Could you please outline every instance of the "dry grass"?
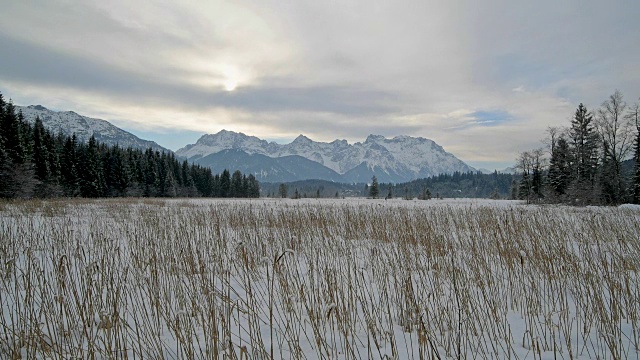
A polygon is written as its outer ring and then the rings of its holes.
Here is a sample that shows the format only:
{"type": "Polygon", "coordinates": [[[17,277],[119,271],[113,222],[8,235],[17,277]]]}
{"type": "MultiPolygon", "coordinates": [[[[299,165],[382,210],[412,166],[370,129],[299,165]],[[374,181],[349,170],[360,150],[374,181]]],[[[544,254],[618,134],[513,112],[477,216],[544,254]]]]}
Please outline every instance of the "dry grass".
{"type": "Polygon", "coordinates": [[[386,207],[382,202],[359,203],[319,201],[144,201],[130,199],[119,201],[38,201],[3,203],[0,209],[0,358],[185,358],[539,358],[555,356],[563,358],[638,358],[640,329],[640,213],[629,210],[609,208],[415,206],[409,201],[386,207]]]}

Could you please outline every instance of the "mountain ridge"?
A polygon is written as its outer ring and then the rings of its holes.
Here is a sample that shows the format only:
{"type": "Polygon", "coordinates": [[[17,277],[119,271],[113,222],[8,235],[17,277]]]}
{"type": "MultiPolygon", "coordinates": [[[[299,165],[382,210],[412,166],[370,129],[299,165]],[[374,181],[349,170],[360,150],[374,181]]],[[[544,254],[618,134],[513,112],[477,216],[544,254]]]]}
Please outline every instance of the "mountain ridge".
{"type": "MultiPolygon", "coordinates": [[[[229,130],[222,130],[215,134],[204,134],[193,144],[189,144],[175,152],[177,156],[216,170],[223,166],[231,170],[241,169],[245,172],[252,173],[261,181],[280,181],[284,182],[316,179],[349,183],[367,183],[375,175],[380,182],[399,183],[441,174],[476,171],[430,139],[403,135],[387,138],[381,135],[370,134],[364,141],[351,144],[345,139],[336,139],[330,142],[317,142],[301,133],[289,144],[280,144],[229,130]]],[[[60,132],[66,135],[76,134],[79,140],[86,142],[93,135],[99,141],[106,144],[145,149],[150,147],[154,150],[172,152],[153,141],[142,139],[104,120],[87,117],[72,111],[52,111],[41,105],[15,106],[16,112],[22,112],[24,119],[32,123],[39,117],[45,127],[56,133],[60,132]]]]}
{"type": "Polygon", "coordinates": [[[28,106],[15,106],[16,112],[22,111],[25,120],[33,124],[37,116],[42,120],[44,127],[49,129],[55,133],[61,132],[66,136],[70,136],[75,133],[79,141],[87,142],[92,135],[100,142],[109,145],[118,145],[125,148],[129,147],[141,149],[151,148],[158,151],[171,152],[172,151],[159,145],[155,141],[141,139],[131,133],[116,126],[105,120],[93,118],[81,115],[73,111],[53,111],[41,105],[30,105],[28,106]]]}
{"type": "MultiPolygon", "coordinates": [[[[275,159],[295,155],[303,157],[337,173],[347,182],[368,182],[374,174],[379,181],[392,182],[403,182],[444,173],[476,171],[433,141],[425,138],[402,135],[389,139],[381,135],[369,135],[364,142],[349,144],[346,140],[338,139],[328,142],[316,142],[301,134],[289,144],[279,144],[237,132],[222,130],[215,134],[205,134],[194,144],[190,144],[176,151],[177,155],[196,162],[205,157],[226,150],[240,150],[248,155],[262,155],[275,159]]],[[[263,168],[252,171],[257,175],[268,171],[263,168]]],[[[267,175],[263,181],[271,181],[267,175]]]]}

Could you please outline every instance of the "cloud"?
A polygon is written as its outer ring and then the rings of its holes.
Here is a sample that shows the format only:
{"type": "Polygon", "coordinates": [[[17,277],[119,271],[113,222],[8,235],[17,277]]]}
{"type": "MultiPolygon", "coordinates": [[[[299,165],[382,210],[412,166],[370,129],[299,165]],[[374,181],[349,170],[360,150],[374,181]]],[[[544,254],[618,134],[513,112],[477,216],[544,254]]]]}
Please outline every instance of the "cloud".
{"type": "MultiPolygon", "coordinates": [[[[171,104],[176,107],[199,109],[203,111],[219,107],[259,113],[267,111],[294,111],[325,112],[351,115],[384,114],[399,110],[393,103],[393,94],[378,90],[346,85],[329,85],[298,87],[259,85],[242,87],[232,93],[219,88],[206,88],[161,77],[151,78],[139,73],[107,64],[100,61],[66,54],[0,36],[0,48],[5,49],[7,55],[0,58],[0,76],[5,80],[54,87],[62,87],[85,91],[89,91],[118,100],[134,99],[138,102],[151,106],[171,104]]],[[[287,82],[279,79],[279,83],[287,82]]]]}
{"type": "Polygon", "coordinates": [[[440,2],[420,1],[330,2],[306,1],[284,2],[275,0],[226,2],[190,0],[160,3],[153,1],[42,0],[4,4],[0,19],[0,87],[5,95],[25,104],[35,103],[113,120],[123,127],[145,131],[168,129],[190,132],[213,132],[225,128],[267,138],[292,138],[301,133],[323,142],[340,138],[360,142],[370,133],[392,136],[404,134],[431,138],[464,160],[511,163],[520,151],[539,146],[547,125],[565,125],[579,102],[595,108],[617,88],[631,100],[640,96],[640,71],[636,63],[640,50],[635,44],[640,36],[640,3],[631,0],[564,2],[545,0],[525,4],[506,0],[440,2]],[[237,85],[235,92],[225,92],[225,83],[237,85]]]}
{"type": "Polygon", "coordinates": [[[523,85],[521,85],[517,87],[512,89],[513,92],[524,92],[526,91],[523,85]]]}

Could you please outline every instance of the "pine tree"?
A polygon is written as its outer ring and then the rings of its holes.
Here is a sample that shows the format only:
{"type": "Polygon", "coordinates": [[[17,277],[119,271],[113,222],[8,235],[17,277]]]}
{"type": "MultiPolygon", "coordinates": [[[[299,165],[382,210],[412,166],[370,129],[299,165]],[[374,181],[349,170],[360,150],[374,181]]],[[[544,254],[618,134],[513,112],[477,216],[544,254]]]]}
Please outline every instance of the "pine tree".
{"type": "Polygon", "coordinates": [[[64,143],[64,137],[61,132],[55,137],[51,131],[46,131],[45,136],[45,144],[48,155],[48,160],[49,180],[48,178],[49,186],[49,191],[52,191],[52,195],[58,196],[62,195],[61,189],[59,184],[60,182],[61,170],[60,155],[62,151],[64,143]],[[55,185],[55,194],[53,194],[53,190],[55,185]]]}
{"type": "Polygon", "coordinates": [[[419,197],[420,200],[430,200],[432,196],[432,195],[429,189],[425,186],[422,189],[421,195],[419,197]]]}
{"type": "Polygon", "coordinates": [[[210,196],[215,197],[222,197],[221,186],[221,178],[220,174],[216,174],[213,178],[211,182],[211,191],[210,196]]]}
{"type": "Polygon", "coordinates": [[[580,198],[580,202],[591,202],[594,191],[595,180],[598,161],[598,147],[599,139],[593,123],[593,116],[582,103],[578,107],[572,120],[569,134],[572,164],[572,174],[571,178],[572,188],[572,192],[571,197],[580,198]]]}
{"type": "Polygon", "coordinates": [[[525,172],[524,172],[519,183],[518,190],[518,198],[521,200],[527,200],[527,204],[528,203],[530,202],[531,190],[531,181],[529,173],[525,172]]]}
{"type": "Polygon", "coordinates": [[[143,193],[145,197],[150,197],[157,196],[157,191],[158,173],[157,168],[158,162],[156,159],[156,153],[149,147],[144,154],[143,166],[144,180],[144,189],[143,193]]]}
{"type": "Polygon", "coordinates": [[[369,196],[374,199],[377,199],[379,195],[379,186],[378,181],[375,175],[372,178],[372,183],[370,187],[369,188],[369,196]]]}
{"type": "Polygon", "coordinates": [[[600,189],[602,201],[605,204],[612,204],[617,202],[617,198],[620,190],[617,185],[616,176],[615,160],[611,155],[610,146],[607,140],[602,142],[603,148],[603,159],[600,167],[599,180],[600,189]]]}
{"type": "Polygon", "coordinates": [[[20,122],[20,118],[15,112],[15,108],[12,102],[10,100],[5,106],[4,114],[0,128],[2,126],[5,143],[5,150],[13,163],[17,165],[25,163],[26,159],[25,143],[22,132],[23,126],[20,122]]]}
{"type": "Polygon", "coordinates": [[[64,145],[62,156],[62,167],[61,174],[63,190],[66,196],[74,197],[79,195],[79,183],[78,168],[77,149],[78,147],[76,135],[74,133],[72,136],[67,138],[64,145]]]}
{"type": "Polygon", "coordinates": [[[571,166],[569,145],[564,137],[561,137],[557,140],[552,152],[547,180],[550,188],[553,194],[556,198],[562,197],[566,192],[571,179],[571,166]]]}
{"type": "Polygon", "coordinates": [[[82,197],[98,197],[103,196],[103,186],[102,171],[97,142],[94,136],[91,136],[87,145],[81,147],[80,158],[79,156],[80,173],[80,189],[82,197]]]}
{"type": "Polygon", "coordinates": [[[634,107],[632,112],[629,117],[635,123],[636,135],[635,133],[634,154],[634,170],[631,189],[632,195],[632,203],[636,204],[640,204],[640,115],[640,104],[636,104],[634,107]]]}
{"type": "Polygon", "coordinates": [[[489,198],[493,200],[498,200],[500,199],[500,195],[497,189],[493,189],[495,190],[490,194],[489,198]]]}
{"type": "Polygon", "coordinates": [[[181,173],[183,184],[183,189],[182,196],[192,197],[197,196],[197,190],[194,183],[189,166],[188,161],[184,160],[181,166],[181,173]]]}
{"type": "Polygon", "coordinates": [[[12,162],[5,146],[6,141],[4,128],[5,120],[5,102],[1,92],[0,95],[0,166],[0,198],[10,198],[14,196],[15,190],[15,177],[13,170],[12,162]]]}
{"type": "Polygon", "coordinates": [[[107,185],[107,195],[116,197],[125,196],[127,188],[130,186],[131,180],[127,162],[125,158],[125,152],[116,145],[108,150],[105,155],[105,161],[103,164],[105,176],[105,181],[107,185]]]}
{"type": "MultiPolygon", "coordinates": [[[[6,104],[3,94],[0,91],[0,125],[4,125],[5,108],[6,104]]],[[[0,139],[4,138],[4,128],[0,127],[0,139]]]]}
{"type": "Polygon", "coordinates": [[[542,169],[538,162],[533,169],[531,180],[531,191],[535,198],[535,202],[539,201],[543,197],[542,190],[542,169]]]}
{"type": "Polygon", "coordinates": [[[144,171],[143,162],[142,160],[143,154],[141,150],[128,147],[123,155],[129,174],[129,181],[126,192],[126,196],[143,196],[144,171]]]}
{"type": "Polygon", "coordinates": [[[404,199],[407,200],[411,200],[412,198],[412,196],[410,192],[409,193],[409,189],[410,188],[406,187],[404,189],[404,199]]]}
{"type": "Polygon", "coordinates": [[[35,170],[35,174],[36,178],[42,182],[46,182],[48,178],[48,154],[47,149],[45,143],[45,130],[42,122],[40,118],[36,117],[33,137],[34,141],[33,148],[33,159],[35,170]]]}
{"type": "Polygon", "coordinates": [[[172,152],[169,152],[167,156],[170,170],[172,172],[173,178],[175,182],[176,190],[184,186],[184,180],[182,176],[182,173],[180,164],[177,160],[175,156],[172,152]]]}
{"type": "Polygon", "coordinates": [[[510,190],[510,198],[511,200],[515,200],[518,199],[518,184],[516,180],[514,178],[511,183],[510,190]]]}
{"type": "Polygon", "coordinates": [[[253,174],[248,175],[248,182],[249,186],[248,191],[248,197],[253,198],[259,198],[260,196],[260,188],[259,184],[257,180],[253,174]]]}
{"type": "Polygon", "coordinates": [[[214,177],[211,172],[211,168],[204,168],[198,165],[192,165],[191,169],[191,175],[194,181],[195,186],[200,195],[206,197],[221,197],[220,192],[215,190],[216,187],[219,188],[219,182],[220,184],[219,176],[214,177]]]}
{"type": "Polygon", "coordinates": [[[163,151],[157,159],[157,167],[158,171],[157,184],[157,189],[158,191],[157,196],[164,197],[174,197],[177,195],[176,186],[176,180],[174,177],[174,173],[172,170],[172,162],[170,157],[163,151]]]}
{"type": "Polygon", "coordinates": [[[229,197],[240,198],[238,197],[243,197],[242,192],[242,174],[239,170],[235,170],[232,175],[231,177],[229,189],[229,197]]]}
{"type": "Polygon", "coordinates": [[[281,198],[286,198],[287,196],[287,186],[284,184],[280,184],[279,187],[278,193],[281,198]]]}
{"type": "Polygon", "coordinates": [[[249,196],[248,191],[249,193],[249,181],[246,175],[244,173],[242,176],[242,184],[241,197],[246,198],[250,197],[249,196]]]}
{"type": "Polygon", "coordinates": [[[15,189],[15,184],[12,164],[11,160],[4,147],[4,138],[0,135],[0,198],[10,198],[14,197],[15,189]]]}
{"type": "Polygon", "coordinates": [[[230,196],[231,186],[231,181],[230,174],[229,170],[225,169],[222,173],[220,177],[220,197],[226,198],[230,196]]]}
{"type": "Polygon", "coordinates": [[[635,142],[634,169],[634,173],[632,182],[633,186],[632,185],[633,197],[632,202],[635,204],[640,204],[640,126],[638,126],[635,142]]]}

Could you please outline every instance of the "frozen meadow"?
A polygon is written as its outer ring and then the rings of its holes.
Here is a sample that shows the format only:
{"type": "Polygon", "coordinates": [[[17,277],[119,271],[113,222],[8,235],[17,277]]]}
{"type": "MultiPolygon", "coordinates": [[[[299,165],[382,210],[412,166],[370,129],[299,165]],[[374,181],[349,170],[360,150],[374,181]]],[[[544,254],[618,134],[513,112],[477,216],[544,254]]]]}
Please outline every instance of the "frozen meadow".
{"type": "Polygon", "coordinates": [[[9,201],[0,204],[0,359],[415,359],[637,359],[640,355],[640,211],[637,207],[589,208],[527,206],[517,202],[477,200],[313,200],[267,199],[245,200],[128,200],[9,201]]]}

